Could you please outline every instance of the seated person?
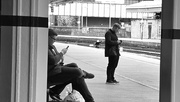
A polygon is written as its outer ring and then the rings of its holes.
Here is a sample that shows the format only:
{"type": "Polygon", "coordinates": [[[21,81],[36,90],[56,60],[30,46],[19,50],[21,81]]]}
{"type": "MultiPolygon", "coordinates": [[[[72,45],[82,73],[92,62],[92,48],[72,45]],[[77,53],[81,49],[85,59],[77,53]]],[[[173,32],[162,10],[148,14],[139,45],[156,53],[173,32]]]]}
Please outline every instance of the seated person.
{"type": "Polygon", "coordinates": [[[66,54],[66,53],[68,49],[66,48],[62,49],[61,52],[58,52],[56,48],[53,44],[54,43],[56,39],[57,33],[55,32],[51,29],[49,29],[48,36],[49,34],[49,38],[48,61],[48,84],[51,85],[56,85],[49,89],[49,94],[52,99],[57,100],[61,100],[60,96],[58,95],[62,92],[66,85],[68,85],[70,82],[72,85],[72,89],[74,89],[80,92],[80,93],[83,97],[85,100],[85,102],[94,102],[94,100],[88,88],[84,79],[87,78],[94,78],[94,75],[85,71],[80,69],[75,63],[71,63],[66,65],[62,65],[60,64],[60,60],[63,60],[63,55],[66,54]]]}

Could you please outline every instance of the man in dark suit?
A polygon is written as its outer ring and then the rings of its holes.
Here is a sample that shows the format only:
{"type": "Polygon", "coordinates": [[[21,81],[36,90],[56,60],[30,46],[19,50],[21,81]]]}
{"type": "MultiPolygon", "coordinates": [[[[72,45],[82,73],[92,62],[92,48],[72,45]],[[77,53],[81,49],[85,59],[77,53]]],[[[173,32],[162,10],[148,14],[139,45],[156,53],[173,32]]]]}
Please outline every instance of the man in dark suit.
{"type": "Polygon", "coordinates": [[[57,35],[57,34],[54,30],[50,29],[49,30],[49,41],[48,58],[48,85],[55,85],[55,86],[49,89],[49,94],[52,99],[60,101],[61,99],[59,95],[65,87],[67,85],[70,83],[72,84],[72,89],[74,89],[80,92],[80,93],[83,97],[85,100],[85,102],[94,102],[94,100],[88,88],[84,79],[87,78],[92,79],[90,78],[94,78],[94,75],[83,70],[82,70],[78,67],[76,63],[72,63],[64,65],[62,65],[60,64],[63,59],[63,55],[65,55],[68,49],[66,48],[64,48],[60,51],[62,52],[58,52],[56,48],[53,44],[55,42],[57,35]]]}
{"type": "Polygon", "coordinates": [[[106,83],[108,84],[112,84],[119,83],[114,77],[115,70],[118,64],[120,54],[119,51],[119,45],[123,42],[120,40],[118,40],[118,38],[116,34],[117,33],[118,33],[121,27],[118,23],[115,23],[112,28],[113,29],[110,29],[106,32],[105,37],[105,57],[108,57],[108,64],[106,74],[107,74],[107,78],[106,83]],[[113,47],[115,54],[112,54],[112,52],[110,52],[110,49],[113,47]]]}

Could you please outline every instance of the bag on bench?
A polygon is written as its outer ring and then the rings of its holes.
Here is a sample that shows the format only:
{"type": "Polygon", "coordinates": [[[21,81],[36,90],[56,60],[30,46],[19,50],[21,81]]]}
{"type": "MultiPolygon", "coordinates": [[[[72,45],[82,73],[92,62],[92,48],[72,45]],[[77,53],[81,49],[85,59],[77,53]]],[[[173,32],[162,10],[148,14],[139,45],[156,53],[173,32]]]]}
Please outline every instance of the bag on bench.
{"type": "Polygon", "coordinates": [[[73,92],[68,93],[68,94],[64,99],[63,101],[66,102],[85,102],[84,98],[82,96],[78,91],[74,90],[71,91],[73,92]]]}

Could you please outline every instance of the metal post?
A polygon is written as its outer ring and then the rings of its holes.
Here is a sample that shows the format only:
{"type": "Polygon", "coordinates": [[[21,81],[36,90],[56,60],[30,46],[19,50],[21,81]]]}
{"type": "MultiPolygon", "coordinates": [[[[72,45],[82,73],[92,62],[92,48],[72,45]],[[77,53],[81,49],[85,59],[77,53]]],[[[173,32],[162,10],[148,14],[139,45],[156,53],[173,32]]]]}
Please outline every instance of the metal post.
{"type": "Polygon", "coordinates": [[[141,39],[143,39],[143,33],[144,21],[142,18],[140,22],[141,28],[141,33],[140,31],[141,35],[141,39]]]}
{"type": "Polygon", "coordinates": [[[109,3],[109,28],[111,28],[111,12],[110,14],[111,8],[111,3],[109,3]]]}

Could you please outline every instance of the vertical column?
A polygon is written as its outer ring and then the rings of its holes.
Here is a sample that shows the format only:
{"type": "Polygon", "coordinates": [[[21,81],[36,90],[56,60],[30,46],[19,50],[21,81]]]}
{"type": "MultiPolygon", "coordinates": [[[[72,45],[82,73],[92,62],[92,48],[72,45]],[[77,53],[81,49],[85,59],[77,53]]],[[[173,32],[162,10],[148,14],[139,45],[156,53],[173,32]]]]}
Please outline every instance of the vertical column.
{"type": "Polygon", "coordinates": [[[0,48],[0,87],[0,101],[5,102],[46,102],[46,98],[47,68],[47,56],[48,36],[47,32],[48,22],[48,0],[44,1],[45,0],[1,0],[1,21],[0,48]]]}
{"type": "Polygon", "coordinates": [[[0,44],[1,44],[0,47],[1,47],[0,50],[0,82],[0,100],[4,102],[15,102],[15,92],[16,86],[15,81],[16,65],[15,60],[16,54],[16,39],[15,39],[17,35],[15,34],[18,34],[14,32],[16,32],[16,28],[14,27],[13,26],[12,18],[14,6],[13,0],[4,0],[2,1],[1,2],[1,32],[0,37],[1,35],[0,44]],[[5,15],[7,16],[4,16],[5,15]]]}
{"type": "Polygon", "coordinates": [[[161,54],[160,73],[160,102],[179,102],[180,100],[179,93],[180,95],[180,79],[179,81],[180,75],[180,34],[180,20],[179,22],[180,16],[180,11],[179,13],[180,7],[179,8],[180,3],[179,0],[163,0],[162,11],[162,24],[161,47],[161,54]]]}
{"type": "Polygon", "coordinates": [[[38,25],[36,26],[31,27],[31,34],[32,32],[31,38],[32,36],[31,42],[34,42],[32,43],[31,44],[32,47],[31,52],[32,50],[31,55],[32,55],[31,60],[31,73],[32,71],[30,78],[31,82],[30,84],[31,86],[29,87],[31,91],[29,97],[33,97],[28,101],[31,102],[46,102],[47,84],[47,60],[48,40],[48,36],[47,32],[48,32],[47,28],[48,24],[48,6],[49,0],[31,0],[31,16],[37,18],[37,20],[35,23],[38,25]]]}

